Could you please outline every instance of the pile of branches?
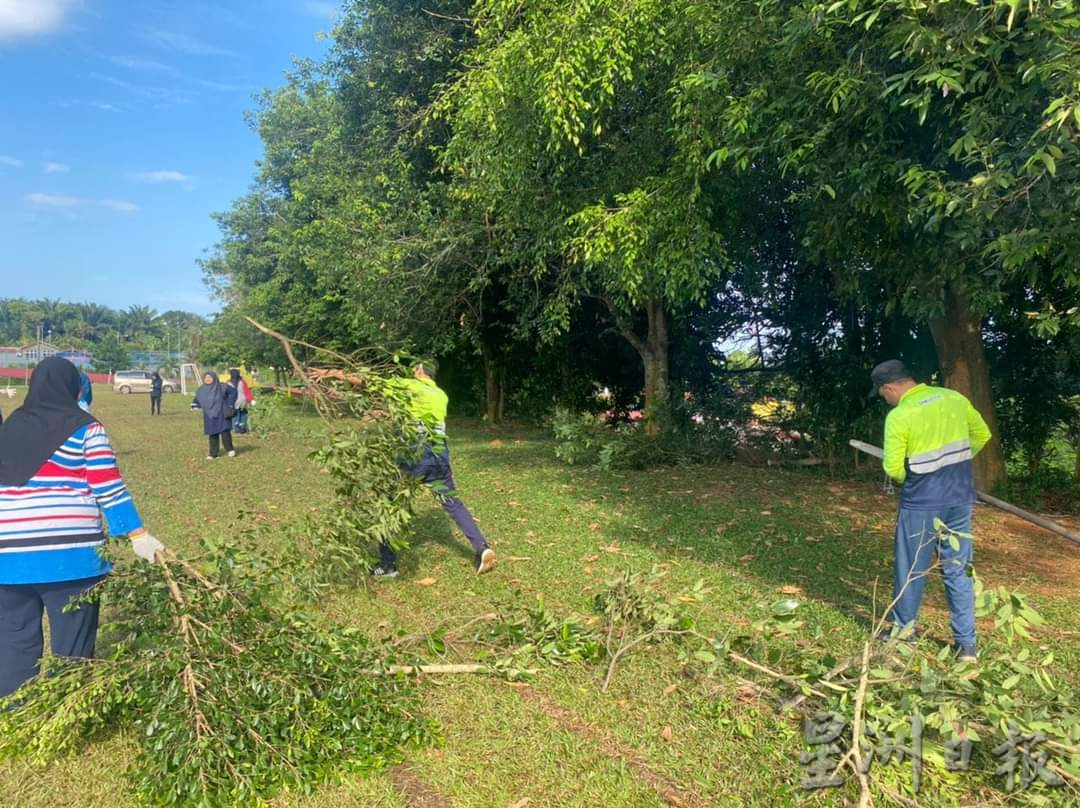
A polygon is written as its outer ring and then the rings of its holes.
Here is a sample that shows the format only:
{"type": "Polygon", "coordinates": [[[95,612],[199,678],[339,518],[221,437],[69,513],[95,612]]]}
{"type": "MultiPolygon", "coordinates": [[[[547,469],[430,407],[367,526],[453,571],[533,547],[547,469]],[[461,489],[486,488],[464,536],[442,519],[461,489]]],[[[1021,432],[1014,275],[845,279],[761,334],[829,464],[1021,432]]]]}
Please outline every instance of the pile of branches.
{"type": "Polygon", "coordinates": [[[398,761],[407,747],[431,742],[434,727],[420,716],[414,690],[405,677],[391,675],[377,649],[355,630],[323,627],[271,596],[280,580],[272,566],[252,562],[252,555],[232,546],[211,550],[201,568],[170,555],[159,555],[157,564],[123,563],[88,598],[99,599],[107,615],[106,656],[92,660],[49,658],[45,671],[0,705],[0,759],[21,758],[44,764],[107,732],[124,731],[139,748],[128,773],[139,799],[150,805],[256,805],[284,788],[308,789],[348,772],[373,770],[398,761]]]}

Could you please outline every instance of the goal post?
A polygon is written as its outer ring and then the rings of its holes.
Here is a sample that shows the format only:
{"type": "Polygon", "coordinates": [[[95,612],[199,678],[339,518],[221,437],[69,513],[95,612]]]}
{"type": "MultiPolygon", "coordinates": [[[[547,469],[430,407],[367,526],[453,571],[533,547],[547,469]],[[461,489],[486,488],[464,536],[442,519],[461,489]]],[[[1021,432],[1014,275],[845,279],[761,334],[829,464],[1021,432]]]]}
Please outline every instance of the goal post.
{"type": "Polygon", "coordinates": [[[179,377],[182,394],[189,395],[189,384],[191,387],[190,395],[194,393],[202,383],[198,365],[191,363],[185,363],[180,365],[179,377]]]}

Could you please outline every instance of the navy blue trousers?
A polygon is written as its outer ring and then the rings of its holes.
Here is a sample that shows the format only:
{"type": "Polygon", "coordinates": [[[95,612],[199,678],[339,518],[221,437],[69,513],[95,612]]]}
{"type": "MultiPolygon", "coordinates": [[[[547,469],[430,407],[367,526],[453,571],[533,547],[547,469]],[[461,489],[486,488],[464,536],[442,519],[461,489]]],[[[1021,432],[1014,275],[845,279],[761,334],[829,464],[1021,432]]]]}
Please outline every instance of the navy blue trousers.
{"type": "MultiPolygon", "coordinates": [[[[437,455],[430,446],[426,446],[418,460],[403,460],[399,465],[403,472],[422,482],[432,490],[443,509],[451,518],[469,541],[474,551],[479,554],[488,547],[486,539],[469,511],[460,498],[457,497],[450,464],[449,448],[445,447],[437,455]]],[[[383,566],[394,566],[396,562],[396,552],[387,544],[383,542],[380,546],[380,556],[383,566]]]]}
{"type": "Polygon", "coordinates": [[[70,599],[88,590],[103,578],[99,576],[63,582],[36,584],[0,584],[0,697],[8,696],[36,674],[38,663],[43,654],[42,614],[48,612],[52,652],[54,656],[77,657],[94,657],[99,609],[97,602],[82,604],[77,608],[64,610],[70,599]]]}
{"type": "Polygon", "coordinates": [[[972,564],[973,551],[970,538],[958,538],[959,550],[953,550],[946,537],[938,536],[934,528],[934,518],[938,517],[953,531],[971,535],[972,505],[943,507],[936,511],[914,510],[901,506],[898,512],[895,539],[894,596],[897,600],[892,610],[892,621],[898,628],[915,624],[928,576],[937,556],[945,587],[952,631],[957,645],[966,648],[974,648],[976,644],[973,579],[967,574],[972,564]]]}

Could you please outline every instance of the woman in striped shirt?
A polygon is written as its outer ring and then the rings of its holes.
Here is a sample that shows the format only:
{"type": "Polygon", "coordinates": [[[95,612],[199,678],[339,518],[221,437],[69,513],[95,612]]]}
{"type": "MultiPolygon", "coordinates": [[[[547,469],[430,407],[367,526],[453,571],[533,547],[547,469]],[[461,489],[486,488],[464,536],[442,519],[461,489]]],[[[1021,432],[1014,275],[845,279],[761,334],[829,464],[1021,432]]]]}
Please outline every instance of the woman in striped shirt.
{"type": "Polygon", "coordinates": [[[129,536],[136,554],[151,562],[164,545],[147,533],[118,470],[113,450],[103,426],[79,407],[80,377],[74,365],[58,356],[43,360],[32,373],[27,400],[0,428],[0,697],[8,696],[34,675],[43,652],[42,615],[48,613],[52,653],[57,656],[93,657],[98,621],[98,604],[93,601],[65,611],[70,598],[80,596],[101,581],[112,567],[98,552],[104,546],[103,515],[112,536],[129,536]]]}

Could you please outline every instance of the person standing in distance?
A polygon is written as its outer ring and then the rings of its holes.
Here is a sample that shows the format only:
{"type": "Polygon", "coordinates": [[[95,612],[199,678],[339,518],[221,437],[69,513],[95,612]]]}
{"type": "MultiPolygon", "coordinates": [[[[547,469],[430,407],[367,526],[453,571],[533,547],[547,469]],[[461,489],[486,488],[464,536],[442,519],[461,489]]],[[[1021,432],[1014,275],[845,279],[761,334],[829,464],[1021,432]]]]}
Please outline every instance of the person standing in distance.
{"type": "Polygon", "coordinates": [[[151,415],[161,415],[161,401],[163,393],[163,380],[159,372],[154,371],[151,377],[150,399],[151,409],[151,415]]]}
{"type": "Polygon", "coordinates": [[[217,372],[208,372],[203,375],[203,383],[196,392],[191,408],[203,410],[204,434],[208,437],[209,453],[206,460],[217,460],[222,443],[229,458],[236,456],[231,433],[232,424],[231,420],[235,413],[236,389],[220,382],[217,372]]]}
{"type": "Polygon", "coordinates": [[[112,567],[97,551],[106,543],[101,524],[103,515],[112,536],[128,536],[137,556],[153,563],[163,544],[147,533],[118,469],[108,435],[99,421],[79,407],[80,375],[75,366],[61,357],[47,357],[34,370],[25,402],[0,428],[0,698],[8,696],[34,675],[43,652],[42,614],[48,612],[52,653],[56,656],[93,657],[98,623],[98,603],[91,601],[67,609],[70,600],[87,592],[108,574],[112,567]]]}
{"type": "Polygon", "coordinates": [[[966,397],[953,390],[917,383],[901,360],[887,360],[873,368],[870,398],[881,396],[892,408],[885,422],[883,470],[902,487],[895,534],[894,605],[891,617],[894,629],[913,629],[935,553],[940,563],[948,601],[951,627],[959,660],[974,662],[977,656],[974,608],[974,585],[969,573],[973,557],[971,535],[972,511],[976,496],[973,475],[973,458],[989,441],[992,434],[981,416],[966,397]],[[954,551],[946,536],[938,536],[933,523],[936,517],[952,531],[968,535],[956,537],[960,548],[954,551]]]}
{"type": "Polygon", "coordinates": [[[80,388],[78,402],[78,406],[88,414],[91,410],[93,396],[92,383],[90,377],[86,372],[79,372],[80,388]]]}

